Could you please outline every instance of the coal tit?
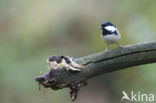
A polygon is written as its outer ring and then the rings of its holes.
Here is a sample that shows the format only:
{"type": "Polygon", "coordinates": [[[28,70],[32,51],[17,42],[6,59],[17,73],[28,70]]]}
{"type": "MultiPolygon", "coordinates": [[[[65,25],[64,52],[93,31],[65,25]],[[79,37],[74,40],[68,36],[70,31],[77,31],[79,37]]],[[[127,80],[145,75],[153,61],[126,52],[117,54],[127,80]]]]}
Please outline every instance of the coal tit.
{"type": "Polygon", "coordinates": [[[103,22],[105,23],[101,24],[102,34],[103,35],[101,35],[103,39],[106,43],[106,47],[105,51],[107,51],[107,47],[108,48],[110,44],[115,44],[113,43],[118,44],[119,47],[121,47],[119,43],[118,43],[121,38],[121,36],[119,32],[119,31],[116,26],[109,22],[103,22]]]}

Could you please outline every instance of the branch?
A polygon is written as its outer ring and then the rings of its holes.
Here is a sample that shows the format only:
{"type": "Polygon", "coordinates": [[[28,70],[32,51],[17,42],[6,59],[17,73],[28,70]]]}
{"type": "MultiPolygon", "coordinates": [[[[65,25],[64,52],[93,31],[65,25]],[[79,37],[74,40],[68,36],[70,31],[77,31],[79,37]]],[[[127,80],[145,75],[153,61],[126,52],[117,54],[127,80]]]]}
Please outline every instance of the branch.
{"type": "Polygon", "coordinates": [[[125,69],[128,67],[129,67],[151,63],[156,62],[156,41],[154,42],[144,43],[131,45],[120,48],[114,49],[107,52],[102,52],[94,54],[80,58],[74,59],[75,63],[76,61],[77,63],[85,66],[80,72],[67,71],[66,68],[63,68],[55,70],[52,72],[48,72],[38,76],[36,80],[43,77],[47,79],[49,81],[51,80],[52,82],[46,84],[42,84],[43,86],[52,88],[54,90],[62,88],[69,87],[70,84],[75,81],[84,81],[95,76],[106,73],[116,71],[121,69],[125,69]]]}

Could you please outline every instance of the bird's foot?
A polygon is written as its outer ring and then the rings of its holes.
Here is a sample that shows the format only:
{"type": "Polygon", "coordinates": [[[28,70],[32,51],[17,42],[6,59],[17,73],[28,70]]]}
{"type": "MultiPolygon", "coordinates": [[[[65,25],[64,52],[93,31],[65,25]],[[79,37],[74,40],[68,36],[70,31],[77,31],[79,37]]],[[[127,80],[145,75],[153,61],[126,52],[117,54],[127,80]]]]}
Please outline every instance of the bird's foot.
{"type": "Polygon", "coordinates": [[[118,46],[119,49],[123,49],[123,46],[119,45],[118,46]]]}
{"type": "Polygon", "coordinates": [[[109,51],[107,50],[109,49],[105,48],[105,52],[109,51]]]}

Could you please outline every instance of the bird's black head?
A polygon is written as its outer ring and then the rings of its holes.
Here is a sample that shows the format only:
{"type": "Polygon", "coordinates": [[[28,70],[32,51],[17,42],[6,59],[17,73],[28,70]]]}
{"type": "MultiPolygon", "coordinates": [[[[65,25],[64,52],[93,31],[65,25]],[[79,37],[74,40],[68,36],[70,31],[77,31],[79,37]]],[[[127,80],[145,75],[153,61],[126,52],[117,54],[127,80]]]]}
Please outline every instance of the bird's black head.
{"type": "Polygon", "coordinates": [[[112,23],[107,21],[108,22],[103,22],[105,23],[101,24],[101,29],[105,28],[107,26],[114,26],[112,23]]]}
{"type": "Polygon", "coordinates": [[[110,22],[104,22],[102,25],[101,23],[102,35],[106,35],[117,34],[117,30],[118,30],[115,25],[114,25],[110,22]]]}

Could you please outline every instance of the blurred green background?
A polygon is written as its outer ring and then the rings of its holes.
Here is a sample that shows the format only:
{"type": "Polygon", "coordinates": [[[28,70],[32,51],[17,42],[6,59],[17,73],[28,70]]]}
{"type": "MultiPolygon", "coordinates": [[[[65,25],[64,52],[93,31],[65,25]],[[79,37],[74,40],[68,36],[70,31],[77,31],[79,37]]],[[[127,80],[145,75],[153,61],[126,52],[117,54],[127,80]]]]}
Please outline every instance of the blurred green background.
{"type": "MultiPolygon", "coordinates": [[[[64,89],[56,91],[49,89],[42,89],[39,93],[37,81],[35,83],[34,78],[38,75],[40,71],[47,72],[48,70],[46,60],[49,56],[56,55],[69,55],[75,57],[80,57],[105,50],[105,44],[101,37],[101,31],[99,28],[104,21],[110,21],[118,27],[122,36],[121,45],[126,45],[136,43],[152,41],[156,39],[156,0],[0,0],[0,103],[71,103],[69,95],[69,89],[64,89]]],[[[80,94],[75,103],[120,103],[123,90],[129,93],[133,90],[135,92],[148,93],[152,93],[156,95],[156,83],[155,81],[156,63],[131,68],[96,77],[90,80],[87,86],[80,90],[80,94]]]]}

